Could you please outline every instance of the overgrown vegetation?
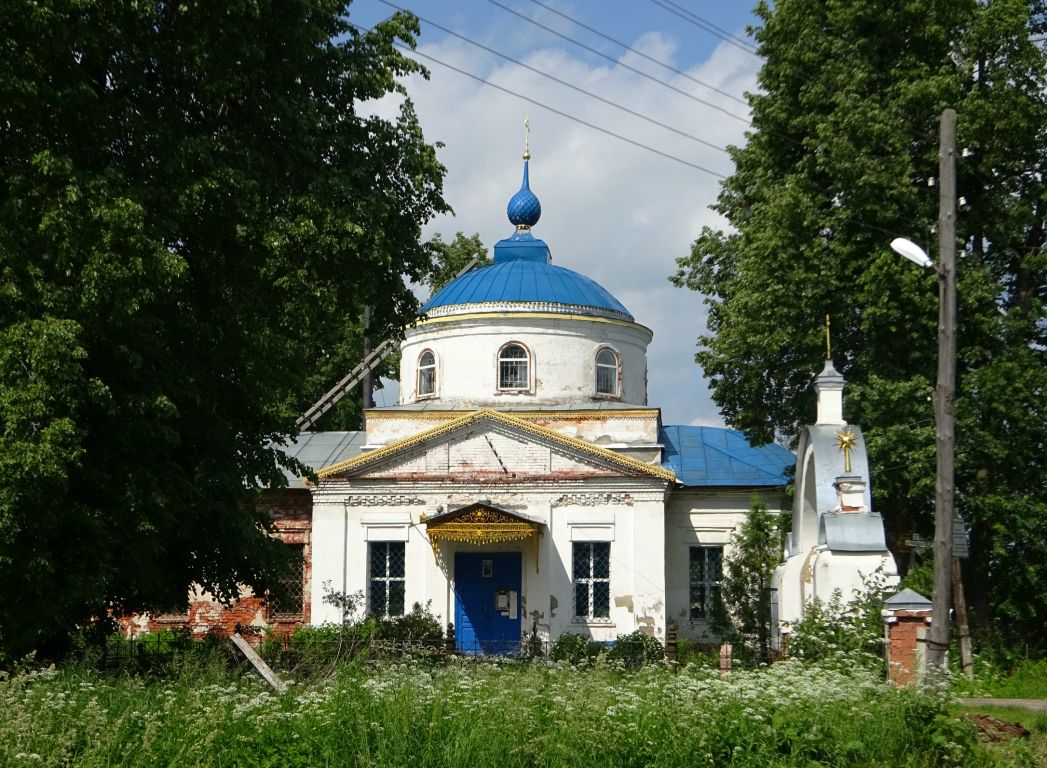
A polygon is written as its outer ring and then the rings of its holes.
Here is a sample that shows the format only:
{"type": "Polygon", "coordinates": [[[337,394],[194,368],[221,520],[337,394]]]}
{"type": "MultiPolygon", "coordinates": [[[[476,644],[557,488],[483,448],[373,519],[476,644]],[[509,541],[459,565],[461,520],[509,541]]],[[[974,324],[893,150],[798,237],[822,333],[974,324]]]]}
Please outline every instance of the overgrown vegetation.
{"type": "Polygon", "coordinates": [[[264,636],[259,653],[271,663],[303,673],[310,673],[332,669],[333,664],[366,656],[393,658],[404,656],[429,656],[442,652],[445,636],[440,622],[428,609],[415,602],[411,611],[400,617],[365,617],[339,624],[297,627],[288,638],[271,633],[264,636]]]}
{"type": "Polygon", "coordinates": [[[774,569],[781,560],[782,543],[780,515],[771,513],[760,498],[754,496],[749,512],[734,538],[732,551],[725,559],[725,566],[720,588],[720,599],[714,609],[713,631],[733,645],[736,656],[743,661],[767,662],[770,658],[770,641],[773,629],[771,611],[771,586],[774,569]]]}
{"type": "Polygon", "coordinates": [[[281,767],[354,763],[378,766],[454,767],[493,764],[509,768],[538,765],[688,766],[693,768],[833,765],[910,767],[991,765],[968,722],[949,716],[942,700],[926,694],[887,688],[877,676],[859,668],[849,673],[817,665],[790,662],[724,677],[710,670],[654,665],[629,673],[624,664],[606,659],[583,668],[538,662],[346,665],[324,682],[275,695],[253,676],[240,676],[216,665],[184,669],[170,680],[102,675],[80,669],[22,670],[0,680],[0,764],[104,766],[180,765],[255,766],[277,755],[281,767]]]}
{"type": "Polygon", "coordinates": [[[886,591],[884,574],[878,570],[865,579],[863,591],[845,602],[840,591],[836,590],[829,601],[815,601],[807,606],[803,619],[791,626],[788,641],[788,654],[810,661],[827,661],[838,658],[844,664],[865,666],[870,669],[885,670],[884,635],[882,612],[886,591]]]}

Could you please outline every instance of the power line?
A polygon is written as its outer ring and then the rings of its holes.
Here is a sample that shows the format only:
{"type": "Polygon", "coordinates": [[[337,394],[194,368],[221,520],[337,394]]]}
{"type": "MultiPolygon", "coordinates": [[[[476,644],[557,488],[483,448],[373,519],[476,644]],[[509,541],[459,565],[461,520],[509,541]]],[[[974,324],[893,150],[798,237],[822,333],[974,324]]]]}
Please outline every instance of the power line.
{"type": "Polygon", "coordinates": [[[721,39],[730,44],[754,56],[759,56],[756,48],[746,41],[719,27],[711,22],[670,0],[650,0],[656,5],[721,39]]]}
{"type": "MultiPolygon", "coordinates": [[[[681,158],[582,119],[522,94],[513,91],[435,57],[414,49],[402,43],[394,42],[395,46],[406,53],[418,56],[445,67],[516,98],[526,101],[540,108],[647,151],[710,175],[720,180],[727,179],[726,175],[681,158]]],[[[364,32],[369,31],[353,22],[346,22],[359,31],[364,32]]]]}
{"type": "MultiPolygon", "coordinates": [[[[536,99],[511,90],[431,55],[419,51],[401,43],[394,42],[395,46],[407,53],[419,56],[509,95],[532,104],[542,109],[652,153],[710,175],[720,180],[728,179],[726,175],[661,150],[550,106],[536,99]]],[[[839,218],[837,222],[855,225],[861,228],[886,234],[893,237],[900,236],[897,232],[863,221],[847,218],[839,218]]],[[[584,48],[589,47],[536,22],[532,23],[584,48]]],[[[495,0],[488,1],[525,20],[530,20],[495,0]]],[[[675,90],[679,90],[644,73],[634,70],[645,77],[675,90]]],[[[593,49],[589,49],[598,55],[611,61],[617,63],[613,58],[593,49]]],[[[354,28],[363,32],[370,31],[358,25],[348,22],[354,28]]],[[[680,91],[686,95],[704,104],[708,103],[680,91]]],[[[911,220],[903,219],[909,223],[914,224],[911,220]]],[[[633,69],[625,65],[621,65],[628,69],[633,69]]]]}
{"type": "Polygon", "coordinates": [[[420,16],[413,11],[398,6],[389,0],[378,0],[386,5],[397,10],[414,14],[420,20],[431,26],[481,49],[575,91],[674,133],[721,152],[728,153],[726,148],[713,143],[687,132],[676,128],[607,98],[598,95],[586,89],[566,81],[507,55],[441,25],[433,21],[420,16]]]}
{"type": "Polygon", "coordinates": [[[634,54],[660,66],[695,83],[726,97],[744,106],[748,107],[747,101],[697,78],[682,70],[676,68],[622,42],[539,0],[528,0],[531,2],[549,11],[596,35],[617,45],[634,54]]]}
{"type": "MultiPolygon", "coordinates": [[[[569,36],[555,30],[510,8],[495,0],[487,0],[492,4],[546,31],[612,63],[698,102],[717,110],[737,120],[744,122],[747,127],[753,127],[750,120],[686,92],[660,79],[622,62],[569,36]]],[[[761,133],[773,136],[801,148],[802,142],[790,136],[760,128],[761,133]]],[[[601,33],[552,8],[548,9],[599,35],[607,37],[601,33]]],[[[744,100],[718,89],[713,89],[739,103],[748,104],[744,100]]],[[[709,85],[683,74],[704,87],[712,88],[709,85]]],[[[623,44],[608,37],[609,40],[632,50],[623,44]]],[[[663,66],[667,66],[654,59],[650,59],[663,66]]],[[[529,0],[540,5],[536,0],[529,0]]]]}
{"type": "Polygon", "coordinates": [[[521,19],[612,63],[616,66],[632,72],[692,100],[707,106],[743,123],[747,126],[752,125],[747,117],[740,116],[720,106],[696,96],[686,91],[616,59],[600,51],[508,7],[497,0],[487,0],[488,2],[521,19]]]}

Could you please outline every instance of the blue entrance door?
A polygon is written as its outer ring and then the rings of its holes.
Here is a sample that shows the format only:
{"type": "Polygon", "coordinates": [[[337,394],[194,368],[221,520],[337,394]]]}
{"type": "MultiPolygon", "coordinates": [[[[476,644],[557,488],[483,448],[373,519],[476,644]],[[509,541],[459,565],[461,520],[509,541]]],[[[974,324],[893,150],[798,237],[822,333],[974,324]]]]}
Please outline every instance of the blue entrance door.
{"type": "Polygon", "coordinates": [[[503,553],[481,552],[460,552],[455,555],[455,618],[457,651],[464,654],[496,655],[516,652],[519,646],[521,621],[520,616],[521,554],[517,552],[503,553]]]}

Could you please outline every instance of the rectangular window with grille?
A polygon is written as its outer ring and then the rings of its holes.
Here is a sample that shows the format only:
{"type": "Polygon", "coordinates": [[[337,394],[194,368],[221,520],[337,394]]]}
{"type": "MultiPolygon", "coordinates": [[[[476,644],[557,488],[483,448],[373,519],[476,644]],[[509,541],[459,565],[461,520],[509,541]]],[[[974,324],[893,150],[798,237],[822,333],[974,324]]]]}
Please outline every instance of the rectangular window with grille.
{"type": "Polygon", "coordinates": [[[608,619],[610,615],[610,542],[573,542],[573,576],[575,600],[575,617],[580,620],[599,619],[608,619]]]}
{"type": "Polygon", "coordinates": [[[272,618],[302,618],[304,611],[305,583],[304,572],[304,544],[288,544],[289,558],[286,567],[278,579],[276,584],[268,595],[269,613],[272,618]]]}
{"type": "Polygon", "coordinates": [[[714,608],[720,599],[719,593],[722,574],[723,546],[697,546],[690,548],[689,563],[689,616],[691,621],[706,621],[712,617],[714,608]]]}
{"type": "Polygon", "coordinates": [[[378,617],[394,617],[404,615],[405,597],[405,542],[372,542],[369,546],[369,583],[368,610],[370,615],[378,617]]]}

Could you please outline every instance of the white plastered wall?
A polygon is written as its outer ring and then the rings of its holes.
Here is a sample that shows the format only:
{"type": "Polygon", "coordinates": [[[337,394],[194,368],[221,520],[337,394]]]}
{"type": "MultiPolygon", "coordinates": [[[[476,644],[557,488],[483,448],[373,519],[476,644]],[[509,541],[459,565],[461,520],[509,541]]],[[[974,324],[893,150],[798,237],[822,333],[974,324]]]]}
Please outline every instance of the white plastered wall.
{"type": "Polygon", "coordinates": [[[777,513],[782,510],[784,502],[780,487],[759,490],[720,488],[703,490],[684,489],[673,492],[669,497],[666,530],[665,555],[667,618],[677,623],[679,636],[701,641],[713,642],[717,640],[711,633],[708,621],[691,622],[689,614],[690,600],[689,567],[690,548],[697,546],[724,546],[724,561],[732,552],[734,536],[746,518],[752,503],[753,495],[757,495],[770,511],[777,513]]]}
{"type": "Polygon", "coordinates": [[[432,350],[436,356],[436,394],[427,400],[493,408],[598,402],[606,398],[595,394],[595,356],[600,347],[611,347],[620,357],[620,391],[616,399],[626,403],[646,404],[646,349],[652,338],[650,330],[638,324],[620,320],[571,315],[522,313],[441,318],[424,322],[409,329],[401,346],[401,403],[417,402],[417,361],[424,349],[432,350]],[[499,350],[510,341],[520,343],[531,352],[530,388],[523,392],[500,392],[497,385],[497,361],[499,350]]]}
{"type": "Polygon", "coordinates": [[[406,610],[415,602],[427,607],[445,624],[454,618],[453,575],[454,554],[458,551],[522,552],[522,568],[520,632],[523,639],[535,631],[545,641],[565,632],[579,632],[602,642],[639,628],[665,639],[664,574],[660,557],[664,549],[664,492],[661,481],[611,478],[563,484],[549,483],[534,489],[448,486],[432,483],[369,482],[363,487],[337,482],[323,483],[314,493],[313,624],[339,621],[338,609],[322,600],[326,591],[367,594],[368,541],[406,541],[406,610]],[[467,506],[478,501],[540,523],[543,530],[536,547],[532,539],[478,547],[446,541],[439,543],[439,559],[435,558],[421,517],[467,506]],[[609,621],[574,621],[572,569],[572,541],[611,541],[611,616],[609,621]]]}

